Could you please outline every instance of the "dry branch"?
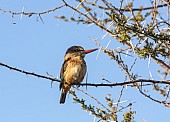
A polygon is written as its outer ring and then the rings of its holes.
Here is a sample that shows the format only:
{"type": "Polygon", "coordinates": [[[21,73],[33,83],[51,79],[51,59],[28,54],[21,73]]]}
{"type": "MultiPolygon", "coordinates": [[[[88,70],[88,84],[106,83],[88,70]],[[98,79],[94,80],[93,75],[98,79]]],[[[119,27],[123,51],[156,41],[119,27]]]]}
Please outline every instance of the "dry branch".
{"type": "MultiPolygon", "coordinates": [[[[109,87],[115,86],[119,86],[130,85],[136,83],[150,83],[157,84],[155,83],[161,84],[170,85],[170,80],[163,81],[155,80],[143,79],[139,79],[137,80],[133,80],[125,82],[115,83],[103,84],[105,83],[96,84],[98,83],[88,83],[74,84],[71,85],[89,86],[99,87],[106,86],[111,86],[109,87]]],[[[23,70],[13,67],[10,66],[3,63],[0,63],[0,66],[6,67],[7,68],[11,70],[12,70],[28,75],[34,76],[40,78],[46,79],[51,81],[62,82],[61,80],[55,78],[42,75],[32,72],[30,72],[23,70]]]]}

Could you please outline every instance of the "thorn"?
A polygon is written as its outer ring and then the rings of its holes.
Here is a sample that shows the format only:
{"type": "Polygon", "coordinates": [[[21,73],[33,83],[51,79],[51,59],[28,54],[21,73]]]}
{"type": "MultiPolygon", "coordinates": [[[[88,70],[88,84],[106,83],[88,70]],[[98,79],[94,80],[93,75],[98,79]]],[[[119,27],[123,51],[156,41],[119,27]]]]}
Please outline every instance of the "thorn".
{"type": "Polygon", "coordinates": [[[44,22],[40,14],[37,15],[41,18],[40,19],[44,25],[44,22]]]}
{"type": "Polygon", "coordinates": [[[51,83],[51,87],[52,89],[53,82],[52,80],[51,83]]]}
{"type": "Polygon", "coordinates": [[[21,20],[24,12],[24,5],[22,8],[20,20],[21,20]]]}

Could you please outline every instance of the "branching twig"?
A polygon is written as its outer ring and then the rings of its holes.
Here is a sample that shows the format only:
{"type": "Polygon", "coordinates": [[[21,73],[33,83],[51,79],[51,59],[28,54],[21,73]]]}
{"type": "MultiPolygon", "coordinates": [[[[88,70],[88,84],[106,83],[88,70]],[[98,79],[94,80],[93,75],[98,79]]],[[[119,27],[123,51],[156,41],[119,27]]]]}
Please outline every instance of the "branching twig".
{"type": "Polygon", "coordinates": [[[60,6],[53,8],[55,9],[51,9],[41,12],[23,12],[25,11],[18,12],[14,12],[10,10],[5,10],[0,8],[0,12],[1,11],[5,13],[9,13],[13,15],[28,15],[26,16],[31,17],[33,15],[39,15],[39,16],[43,14],[46,14],[56,11],[56,10],[61,8],[65,6],[66,5],[62,5],[60,6]]]}
{"type": "MultiPolygon", "coordinates": [[[[151,10],[155,7],[153,6],[149,6],[151,7],[137,8],[132,8],[132,10],[129,10],[129,8],[124,9],[116,8],[117,7],[111,9],[124,12],[135,11],[140,11],[147,10],[151,10]]],[[[90,2],[86,2],[86,3],[101,9],[106,10],[111,10],[109,8],[101,6],[95,4],[90,2]]],[[[166,4],[158,5],[157,8],[160,8],[168,6],[167,2],[166,4]]]]}
{"type": "Polygon", "coordinates": [[[115,37],[118,35],[115,35],[111,32],[113,31],[111,31],[104,26],[99,22],[90,18],[89,16],[81,12],[75,8],[66,3],[66,1],[65,0],[61,0],[65,3],[65,7],[66,6],[80,14],[87,18],[88,20],[92,22],[96,25],[99,26],[99,27],[107,32],[113,37],[115,36],[115,37]]]}
{"type": "Polygon", "coordinates": [[[98,100],[91,95],[84,91],[78,88],[74,87],[74,88],[83,93],[94,100],[95,101],[109,112],[111,111],[103,104],[98,100]]]}

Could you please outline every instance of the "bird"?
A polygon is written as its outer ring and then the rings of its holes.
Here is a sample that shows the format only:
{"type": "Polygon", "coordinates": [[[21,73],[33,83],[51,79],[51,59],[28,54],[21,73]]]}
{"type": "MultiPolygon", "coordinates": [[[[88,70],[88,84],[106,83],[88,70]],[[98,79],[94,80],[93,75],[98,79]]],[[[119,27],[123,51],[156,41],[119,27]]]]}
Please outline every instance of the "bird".
{"type": "Polygon", "coordinates": [[[60,73],[60,78],[62,82],[60,84],[61,95],[60,98],[60,104],[64,104],[65,102],[66,97],[67,93],[70,89],[71,88],[71,84],[80,84],[83,80],[86,73],[87,68],[86,63],[84,59],[86,54],[90,53],[97,50],[97,48],[94,49],[84,50],[84,48],[80,46],[70,46],[72,47],[68,48],[65,54],[64,59],[64,64],[63,62],[62,67],[60,73]]]}

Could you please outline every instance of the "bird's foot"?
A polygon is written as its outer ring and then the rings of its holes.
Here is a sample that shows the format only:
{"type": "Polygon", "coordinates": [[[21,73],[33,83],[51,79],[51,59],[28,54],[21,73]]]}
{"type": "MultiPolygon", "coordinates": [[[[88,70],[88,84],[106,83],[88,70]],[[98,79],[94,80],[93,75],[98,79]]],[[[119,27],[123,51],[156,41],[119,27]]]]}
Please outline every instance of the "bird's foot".
{"type": "Polygon", "coordinates": [[[80,87],[80,83],[75,86],[78,88],[80,87]]]}

